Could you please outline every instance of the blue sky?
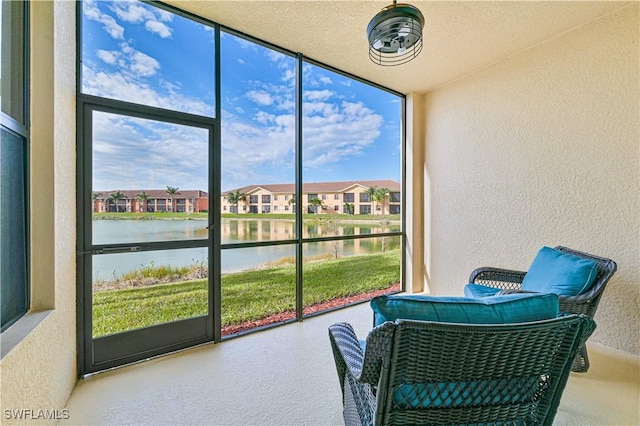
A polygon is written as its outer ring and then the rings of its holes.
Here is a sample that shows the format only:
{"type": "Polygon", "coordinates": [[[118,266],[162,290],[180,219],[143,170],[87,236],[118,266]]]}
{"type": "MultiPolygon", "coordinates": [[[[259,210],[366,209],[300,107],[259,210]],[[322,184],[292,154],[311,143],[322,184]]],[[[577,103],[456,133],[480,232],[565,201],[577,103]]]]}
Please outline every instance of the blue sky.
{"type": "MultiPolygon", "coordinates": [[[[91,0],[83,3],[83,91],[89,94],[171,109],[211,117],[215,115],[214,82],[214,31],[210,28],[146,4],[133,1],[112,2],[91,0]]],[[[295,58],[227,33],[221,33],[222,191],[251,184],[293,182],[295,170],[295,58]]],[[[306,62],[303,73],[303,178],[304,182],[400,178],[400,99],[388,93],[306,62]]],[[[201,129],[125,117],[113,114],[96,113],[94,117],[93,190],[132,189],[162,189],[167,186],[207,190],[207,133],[201,129]]]]}

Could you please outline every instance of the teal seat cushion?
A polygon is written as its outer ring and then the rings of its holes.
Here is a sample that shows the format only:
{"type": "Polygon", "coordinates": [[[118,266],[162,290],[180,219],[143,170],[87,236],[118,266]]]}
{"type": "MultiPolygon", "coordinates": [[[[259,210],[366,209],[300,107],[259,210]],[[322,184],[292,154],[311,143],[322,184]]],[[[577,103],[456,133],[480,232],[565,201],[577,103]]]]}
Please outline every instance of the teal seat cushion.
{"type": "Polygon", "coordinates": [[[394,388],[393,397],[394,406],[400,409],[435,408],[448,408],[506,404],[528,404],[535,400],[535,395],[539,388],[540,376],[536,377],[516,377],[488,380],[430,383],[402,383],[394,388]],[[512,390],[505,393],[505,389],[512,390]]]}
{"type": "Polygon", "coordinates": [[[544,247],[538,252],[524,278],[521,286],[522,290],[544,293],[553,293],[562,296],[574,296],[582,293],[589,289],[596,279],[597,273],[597,265],[595,261],[559,251],[548,247],[544,247]]]}
{"type": "Polygon", "coordinates": [[[370,302],[374,315],[374,327],[388,321],[393,321],[400,319],[457,323],[482,324],[503,324],[535,321],[549,319],[557,317],[559,313],[559,301],[556,294],[512,294],[483,298],[451,297],[425,296],[421,295],[385,295],[376,297],[370,302]]]}
{"type": "Polygon", "coordinates": [[[493,287],[476,284],[467,284],[464,289],[464,293],[465,297],[474,298],[479,298],[493,296],[497,295],[501,290],[501,289],[493,287]]]}

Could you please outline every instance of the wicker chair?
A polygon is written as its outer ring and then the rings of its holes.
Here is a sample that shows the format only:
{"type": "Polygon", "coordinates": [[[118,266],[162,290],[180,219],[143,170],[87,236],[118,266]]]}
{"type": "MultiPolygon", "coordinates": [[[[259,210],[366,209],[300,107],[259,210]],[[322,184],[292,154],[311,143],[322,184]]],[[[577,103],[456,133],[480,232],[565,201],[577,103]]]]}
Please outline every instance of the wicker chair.
{"type": "Polygon", "coordinates": [[[370,332],[363,350],[351,326],[346,323],[335,324],[328,329],[342,391],[345,425],[396,425],[403,424],[438,425],[461,424],[552,424],[570,373],[571,363],[580,345],[591,333],[595,327],[593,320],[583,315],[568,315],[563,317],[543,321],[508,325],[478,325],[399,320],[382,324],[370,332]]]}
{"type": "MultiPolygon", "coordinates": [[[[583,314],[593,318],[606,285],[617,269],[617,264],[612,260],[560,246],[554,248],[563,252],[581,257],[596,260],[598,272],[594,284],[585,292],[576,296],[568,297],[560,296],[560,310],[566,313],[583,314]]],[[[520,271],[488,267],[484,267],[475,270],[470,274],[469,283],[499,288],[506,292],[513,291],[518,291],[527,271],[520,271]]],[[[572,367],[573,372],[588,372],[589,362],[586,346],[582,345],[572,367]]]]}

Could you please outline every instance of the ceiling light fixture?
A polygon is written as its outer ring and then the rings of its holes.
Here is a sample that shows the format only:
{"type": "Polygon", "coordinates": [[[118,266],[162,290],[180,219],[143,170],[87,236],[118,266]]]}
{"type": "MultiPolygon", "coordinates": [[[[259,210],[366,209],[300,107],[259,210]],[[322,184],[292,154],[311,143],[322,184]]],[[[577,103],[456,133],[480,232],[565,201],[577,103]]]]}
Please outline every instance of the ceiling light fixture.
{"type": "Polygon", "coordinates": [[[392,4],[384,8],[372,18],[367,28],[367,34],[369,45],[369,57],[374,63],[384,66],[393,66],[403,64],[417,57],[423,47],[422,30],[425,22],[422,13],[414,6],[407,4],[396,4],[396,0],[392,4]]]}

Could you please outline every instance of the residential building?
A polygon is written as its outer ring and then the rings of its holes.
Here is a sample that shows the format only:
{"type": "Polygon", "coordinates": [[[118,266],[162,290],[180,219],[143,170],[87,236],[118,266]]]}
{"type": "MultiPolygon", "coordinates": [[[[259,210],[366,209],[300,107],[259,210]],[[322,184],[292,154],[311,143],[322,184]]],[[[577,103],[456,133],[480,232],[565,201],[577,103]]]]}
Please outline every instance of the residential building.
{"type": "Polygon", "coordinates": [[[208,193],[200,190],[179,190],[173,197],[173,206],[172,199],[165,190],[143,189],[145,190],[116,190],[94,191],[92,195],[94,213],[115,212],[177,212],[196,213],[208,211],[208,193]],[[115,193],[120,195],[116,198],[112,197],[115,193]]]}
{"type": "MultiPolygon", "coordinates": [[[[392,214],[396,215],[401,213],[400,183],[392,180],[363,180],[360,181],[324,182],[304,183],[302,189],[303,213],[316,214],[362,214],[385,215],[392,214]],[[388,189],[388,194],[377,201],[367,192],[371,189],[388,189]],[[320,202],[310,202],[315,199],[320,202]]],[[[223,192],[221,207],[221,213],[295,213],[295,184],[262,184],[242,187],[223,192]],[[245,197],[236,205],[229,202],[227,194],[237,192],[245,197]]]]}

